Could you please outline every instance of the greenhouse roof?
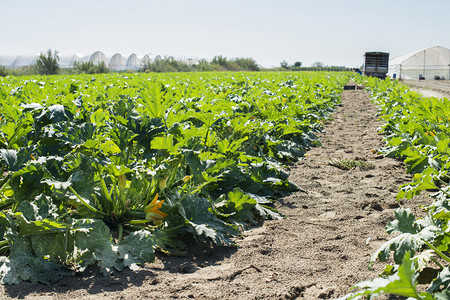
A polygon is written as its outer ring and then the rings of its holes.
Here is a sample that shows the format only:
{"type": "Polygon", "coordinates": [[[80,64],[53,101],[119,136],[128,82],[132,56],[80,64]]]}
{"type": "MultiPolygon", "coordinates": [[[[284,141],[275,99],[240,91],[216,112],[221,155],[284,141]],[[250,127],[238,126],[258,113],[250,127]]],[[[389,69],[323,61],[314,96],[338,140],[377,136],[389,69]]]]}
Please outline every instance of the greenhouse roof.
{"type": "MultiPolygon", "coordinates": [[[[75,54],[59,54],[59,64],[61,68],[73,68],[75,62],[91,62],[95,64],[103,62],[109,69],[117,71],[134,70],[138,70],[144,63],[153,61],[153,57],[147,54],[143,56],[139,56],[134,53],[128,56],[124,56],[119,53],[117,53],[110,57],[105,55],[102,51],[97,51],[89,55],[75,54]]],[[[8,68],[19,68],[33,65],[40,54],[18,55],[4,55],[0,54],[0,66],[4,66],[8,68]]],[[[158,54],[155,59],[162,58],[158,54]]]]}
{"type": "MultiPolygon", "coordinates": [[[[389,64],[392,65],[400,65],[407,60],[413,57],[426,52],[428,56],[429,55],[441,56],[445,61],[445,56],[447,56],[447,62],[450,57],[450,49],[444,48],[446,47],[437,46],[433,46],[435,47],[432,47],[413,52],[400,56],[394,58],[390,60],[389,64]]],[[[437,59],[431,59],[435,61],[437,59]]],[[[436,58],[439,59],[439,57],[436,58]]]]}

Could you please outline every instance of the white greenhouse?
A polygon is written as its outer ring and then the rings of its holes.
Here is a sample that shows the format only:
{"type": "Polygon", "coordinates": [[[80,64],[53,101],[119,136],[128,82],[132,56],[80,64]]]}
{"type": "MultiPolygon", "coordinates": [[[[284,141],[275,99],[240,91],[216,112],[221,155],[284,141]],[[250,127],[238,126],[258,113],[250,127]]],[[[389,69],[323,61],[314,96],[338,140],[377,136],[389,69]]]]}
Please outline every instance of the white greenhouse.
{"type": "Polygon", "coordinates": [[[450,78],[450,50],[444,47],[436,46],[427,49],[404,55],[394,58],[389,61],[389,70],[388,74],[392,77],[403,79],[448,79],[450,78]]]}
{"type": "MultiPolygon", "coordinates": [[[[128,56],[122,56],[119,52],[110,57],[106,56],[102,51],[97,51],[89,55],[71,54],[59,54],[59,64],[61,68],[73,68],[75,62],[91,62],[95,64],[102,62],[112,71],[137,71],[146,63],[152,62],[153,60],[150,55],[139,56],[134,53],[128,56]]],[[[0,54],[0,66],[4,66],[8,68],[19,68],[33,65],[40,54],[24,55],[4,55],[0,54]]],[[[161,58],[158,54],[157,59],[161,58]]]]}

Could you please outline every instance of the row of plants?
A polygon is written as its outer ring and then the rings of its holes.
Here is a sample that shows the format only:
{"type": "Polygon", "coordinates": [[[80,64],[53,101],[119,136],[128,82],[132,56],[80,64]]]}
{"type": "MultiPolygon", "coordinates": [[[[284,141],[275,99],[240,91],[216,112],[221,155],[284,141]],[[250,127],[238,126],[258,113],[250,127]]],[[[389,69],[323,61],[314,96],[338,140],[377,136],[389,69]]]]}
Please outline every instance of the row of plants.
{"type": "Polygon", "coordinates": [[[69,275],[82,272],[89,266],[97,266],[104,275],[127,267],[134,269],[155,259],[155,251],[173,255],[185,253],[192,242],[208,245],[233,245],[233,238],[247,226],[257,224],[266,219],[276,219],[281,217],[272,206],[273,200],[299,189],[289,181],[286,165],[298,159],[311,147],[320,144],[315,134],[322,129],[322,122],[339,102],[343,86],[348,80],[350,74],[238,73],[87,75],[66,76],[0,77],[0,277],[2,283],[18,283],[25,280],[49,284],[69,275]]]}
{"type": "Polygon", "coordinates": [[[423,207],[425,217],[415,216],[411,210],[400,207],[395,212],[395,220],[389,223],[386,228],[389,234],[397,235],[380,247],[372,256],[370,265],[376,260],[385,261],[392,257],[395,264],[386,266],[379,278],[360,283],[355,286],[358,290],[342,298],[345,299],[376,296],[384,293],[398,295],[415,299],[450,299],[450,256],[449,252],[450,234],[450,173],[450,100],[446,98],[424,97],[398,82],[387,79],[383,81],[375,78],[358,77],[358,82],[364,83],[374,102],[378,105],[380,118],[386,122],[381,131],[385,135],[386,145],[381,151],[387,156],[402,159],[407,167],[407,172],[413,174],[413,182],[403,185],[397,195],[397,200],[410,199],[426,190],[432,191],[432,204],[423,207]]]}

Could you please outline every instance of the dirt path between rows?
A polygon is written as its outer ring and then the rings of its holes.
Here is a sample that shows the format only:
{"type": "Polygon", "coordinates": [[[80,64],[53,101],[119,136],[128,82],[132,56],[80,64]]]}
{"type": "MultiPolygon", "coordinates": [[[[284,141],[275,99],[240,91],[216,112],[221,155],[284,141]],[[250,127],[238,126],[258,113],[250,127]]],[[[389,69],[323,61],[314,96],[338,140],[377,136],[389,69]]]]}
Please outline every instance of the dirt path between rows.
{"type": "MultiPolygon", "coordinates": [[[[114,277],[106,278],[93,271],[84,277],[65,278],[51,287],[31,283],[2,287],[0,298],[75,299],[283,299],[331,299],[347,294],[351,285],[375,277],[382,267],[383,263],[376,263],[372,271],[367,268],[370,256],[388,237],[384,230],[386,223],[393,218],[393,211],[399,204],[394,200],[398,186],[410,180],[403,165],[398,161],[383,157],[373,152],[382,146],[382,137],[377,134],[377,128],[381,125],[376,118],[376,109],[363,90],[343,92],[342,106],[338,107],[333,119],[326,124],[326,132],[320,136],[324,147],[312,149],[304,159],[292,167],[290,179],[306,190],[279,200],[278,209],[287,217],[281,220],[267,221],[261,226],[245,232],[237,241],[237,248],[195,249],[186,257],[174,257],[158,256],[157,261],[137,272],[125,271],[114,277]],[[346,172],[328,164],[331,159],[365,159],[376,167],[370,170],[354,169],[346,172]]],[[[417,207],[417,200],[406,205],[417,207]]]]}

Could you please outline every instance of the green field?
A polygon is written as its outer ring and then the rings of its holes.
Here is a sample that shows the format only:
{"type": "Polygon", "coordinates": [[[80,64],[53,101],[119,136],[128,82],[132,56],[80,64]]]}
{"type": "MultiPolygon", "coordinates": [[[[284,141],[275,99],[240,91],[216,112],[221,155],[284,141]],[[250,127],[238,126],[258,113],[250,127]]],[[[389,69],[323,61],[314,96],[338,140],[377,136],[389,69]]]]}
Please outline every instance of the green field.
{"type": "Polygon", "coordinates": [[[286,166],[298,160],[309,148],[320,144],[315,134],[322,130],[322,123],[339,103],[343,87],[351,76],[347,73],[287,73],[234,73],[154,74],[138,75],[128,74],[15,77],[0,78],[0,198],[0,249],[1,253],[0,278],[3,283],[18,283],[24,280],[49,284],[64,276],[83,271],[90,265],[97,265],[105,275],[127,267],[134,269],[146,262],[152,262],[156,251],[172,254],[184,253],[191,242],[233,245],[232,238],[248,225],[281,217],[271,205],[276,199],[299,189],[288,181],[286,166]]]}
{"type": "Polygon", "coordinates": [[[317,134],[340,100],[344,85],[351,79],[364,86],[378,108],[378,115],[384,124],[381,129],[386,143],[381,153],[404,161],[407,172],[413,174],[412,181],[400,188],[397,199],[410,199],[424,191],[432,191],[432,203],[425,207],[423,217],[415,216],[411,209],[397,208],[394,220],[387,225],[387,232],[397,234],[373,254],[371,261],[394,259],[379,278],[357,284],[358,290],[343,298],[386,293],[422,299],[449,299],[450,187],[450,103],[448,99],[423,97],[397,82],[343,73],[312,72],[218,73],[127,74],[12,77],[0,78],[0,277],[2,283],[38,282],[50,284],[65,276],[82,273],[90,266],[97,266],[105,276],[128,267],[134,270],[147,262],[153,262],[157,251],[172,255],[184,254],[192,244],[234,246],[233,239],[249,226],[261,224],[264,220],[283,218],[272,206],[277,199],[301,189],[288,180],[288,167],[300,159],[312,147],[320,145],[317,134]],[[418,276],[431,268],[438,270],[426,291],[417,287],[418,276]]]}

